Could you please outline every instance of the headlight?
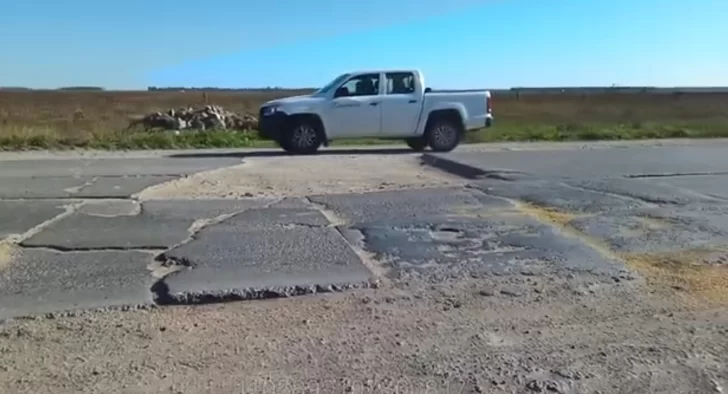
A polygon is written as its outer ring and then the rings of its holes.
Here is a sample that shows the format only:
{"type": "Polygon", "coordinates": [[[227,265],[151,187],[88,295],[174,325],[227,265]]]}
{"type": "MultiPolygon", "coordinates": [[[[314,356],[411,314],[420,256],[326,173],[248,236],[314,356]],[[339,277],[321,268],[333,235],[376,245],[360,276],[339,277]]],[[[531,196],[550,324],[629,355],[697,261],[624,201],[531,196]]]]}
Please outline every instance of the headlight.
{"type": "Polygon", "coordinates": [[[279,107],[277,106],[272,106],[268,107],[264,107],[262,110],[262,116],[269,116],[279,111],[279,107]]]}

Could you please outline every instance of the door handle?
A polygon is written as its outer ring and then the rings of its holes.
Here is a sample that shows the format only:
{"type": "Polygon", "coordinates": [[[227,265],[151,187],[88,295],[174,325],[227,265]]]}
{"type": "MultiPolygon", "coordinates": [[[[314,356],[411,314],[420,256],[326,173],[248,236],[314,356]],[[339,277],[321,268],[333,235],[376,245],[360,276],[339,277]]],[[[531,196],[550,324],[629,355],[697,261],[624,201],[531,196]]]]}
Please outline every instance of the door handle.
{"type": "Polygon", "coordinates": [[[417,103],[417,100],[409,100],[408,103],[417,103]]]}
{"type": "Polygon", "coordinates": [[[373,102],[368,104],[371,106],[376,106],[380,103],[376,102],[373,102]]]}

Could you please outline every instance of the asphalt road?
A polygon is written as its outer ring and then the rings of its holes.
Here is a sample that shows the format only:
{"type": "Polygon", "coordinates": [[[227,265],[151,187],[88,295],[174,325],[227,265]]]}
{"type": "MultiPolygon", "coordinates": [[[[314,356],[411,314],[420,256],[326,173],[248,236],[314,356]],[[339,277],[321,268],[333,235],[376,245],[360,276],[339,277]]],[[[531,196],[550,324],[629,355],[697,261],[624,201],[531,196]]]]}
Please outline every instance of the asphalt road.
{"type": "MultiPolygon", "coordinates": [[[[133,196],[147,187],[196,172],[238,164],[246,155],[226,152],[181,155],[130,153],[124,156],[0,158],[0,252],[0,319],[81,309],[207,302],[295,295],[377,285],[380,280],[433,282],[467,276],[552,273],[570,275],[587,272],[608,281],[636,279],[617,257],[617,253],[649,253],[724,246],[728,231],[728,144],[722,141],[710,144],[616,147],[593,149],[547,147],[531,150],[464,149],[444,155],[424,154],[423,162],[472,179],[469,186],[280,199],[256,198],[233,200],[139,201],[133,196]]],[[[709,263],[723,264],[722,254],[709,263]]]]}

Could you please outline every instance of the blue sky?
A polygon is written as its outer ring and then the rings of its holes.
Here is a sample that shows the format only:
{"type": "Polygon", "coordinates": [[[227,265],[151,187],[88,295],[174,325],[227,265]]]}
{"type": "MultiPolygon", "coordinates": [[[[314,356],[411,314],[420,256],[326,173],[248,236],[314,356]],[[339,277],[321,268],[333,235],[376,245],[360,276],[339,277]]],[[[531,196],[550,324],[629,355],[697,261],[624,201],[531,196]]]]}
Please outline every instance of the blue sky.
{"type": "Polygon", "coordinates": [[[728,86],[728,53],[725,42],[728,37],[728,0],[343,0],[206,0],[202,2],[178,0],[134,0],[114,1],[80,0],[0,0],[0,47],[4,51],[0,63],[0,86],[53,87],[75,85],[103,86],[112,89],[134,89],[148,86],[293,87],[318,87],[342,72],[359,69],[394,68],[418,68],[427,74],[427,85],[438,88],[501,88],[519,86],[647,85],[652,86],[728,86]]]}

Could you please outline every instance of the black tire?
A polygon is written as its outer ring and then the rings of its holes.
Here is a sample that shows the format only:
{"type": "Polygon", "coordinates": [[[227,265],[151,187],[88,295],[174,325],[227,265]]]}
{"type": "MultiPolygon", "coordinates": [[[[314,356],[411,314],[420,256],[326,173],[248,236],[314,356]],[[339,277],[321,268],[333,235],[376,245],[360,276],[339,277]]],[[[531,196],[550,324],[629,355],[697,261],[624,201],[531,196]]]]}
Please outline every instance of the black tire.
{"type": "Polygon", "coordinates": [[[454,149],[459,145],[463,132],[461,127],[451,120],[444,118],[436,118],[429,122],[426,130],[425,131],[425,139],[433,151],[438,152],[448,152],[454,149]]]}
{"type": "Polygon", "coordinates": [[[426,139],[423,137],[416,137],[414,138],[409,138],[405,139],[406,144],[412,149],[417,152],[421,152],[425,150],[428,144],[426,139]]]}
{"type": "Polygon", "coordinates": [[[286,152],[297,154],[315,154],[323,142],[321,136],[322,134],[315,124],[304,120],[292,122],[290,126],[279,144],[286,152]]]}

